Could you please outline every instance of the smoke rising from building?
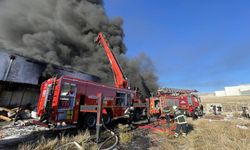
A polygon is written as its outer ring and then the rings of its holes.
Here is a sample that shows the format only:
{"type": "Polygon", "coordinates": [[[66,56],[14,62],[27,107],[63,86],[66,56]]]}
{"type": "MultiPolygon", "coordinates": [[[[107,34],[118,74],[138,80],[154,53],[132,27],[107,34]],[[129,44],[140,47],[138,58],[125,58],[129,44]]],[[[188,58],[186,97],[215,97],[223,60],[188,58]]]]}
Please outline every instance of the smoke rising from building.
{"type": "MultiPolygon", "coordinates": [[[[112,72],[108,61],[102,48],[94,43],[94,39],[101,30],[104,33],[118,59],[123,59],[121,66],[128,66],[132,63],[138,63],[136,66],[140,66],[139,62],[128,62],[126,58],[120,57],[127,51],[123,41],[124,34],[122,28],[123,21],[121,18],[117,18],[110,20],[105,13],[103,5],[103,1],[99,0],[0,0],[0,46],[6,49],[14,51],[16,53],[39,60],[66,67],[70,67],[100,76],[104,82],[108,83],[112,82],[112,72]]],[[[133,74],[139,74],[138,70],[132,65],[132,71],[127,67],[125,71],[128,77],[132,78],[133,74]]],[[[141,74],[149,85],[156,84],[156,80],[146,78],[148,75],[141,74]]]]}

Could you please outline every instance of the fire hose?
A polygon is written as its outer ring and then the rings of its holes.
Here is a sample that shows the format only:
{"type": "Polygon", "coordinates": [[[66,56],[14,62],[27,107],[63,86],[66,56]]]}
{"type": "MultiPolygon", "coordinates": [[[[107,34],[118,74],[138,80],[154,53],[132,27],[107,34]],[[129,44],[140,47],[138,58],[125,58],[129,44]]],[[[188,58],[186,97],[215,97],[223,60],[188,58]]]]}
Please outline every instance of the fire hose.
{"type": "Polygon", "coordinates": [[[108,129],[105,125],[103,119],[102,120],[103,126],[105,130],[111,133],[111,136],[106,139],[99,147],[98,150],[111,150],[112,149],[118,144],[119,140],[118,136],[116,135],[114,131],[108,129]],[[112,139],[115,138],[115,140],[114,144],[107,148],[103,149],[101,148],[110,140],[112,139]]]}
{"type": "Polygon", "coordinates": [[[83,149],[80,145],[80,144],[74,141],[72,142],[70,142],[65,144],[61,146],[54,150],[57,150],[62,149],[62,148],[72,144],[76,145],[76,146],[79,150],[83,150],[83,149]]]}
{"type": "MultiPolygon", "coordinates": [[[[103,118],[102,120],[103,126],[105,130],[111,133],[111,136],[106,139],[99,147],[98,150],[110,150],[112,149],[118,144],[119,140],[118,136],[116,135],[114,131],[108,129],[105,125],[103,121],[103,118]],[[112,139],[115,138],[115,140],[114,144],[110,146],[107,148],[101,148],[110,140],[112,139]]],[[[75,141],[71,142],[70,142],[63,145],[55,149],[55,150],[59,150],[63,148],[64,147],[66,147],[70,145],[74,145],[76,146],[78,150],[83,150],[83,147],[79,146],[81,145],[75,141]]]]}

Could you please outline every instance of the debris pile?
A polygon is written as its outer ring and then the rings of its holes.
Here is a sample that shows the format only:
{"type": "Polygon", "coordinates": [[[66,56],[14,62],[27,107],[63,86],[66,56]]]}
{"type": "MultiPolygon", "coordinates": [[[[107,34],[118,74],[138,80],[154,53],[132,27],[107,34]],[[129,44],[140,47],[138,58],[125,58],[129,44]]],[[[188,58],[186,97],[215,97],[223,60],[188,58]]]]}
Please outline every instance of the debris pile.
{"type": "Polygon", "coordinates": [[[0,129],[0,140],[10,139],[15,138],[20,138],[21,136],[28,135],[34,132],[41,131],[50,130],[47,128],[35,125],[30,125],[30,123],[30,121],[29,121],[19,121],[14,124],[16,125],[11,124],[3,127],[0,129]],[[28,124],[27,122],[28,122],[29,122],[28,124]]]}
{"type": "Polygon", "coordinates": [[[31,117],[31,111],[28,109],[20,109],[19,107],[11,109],[6,108],[2,107],[0,107],[0,121],[9,121],[21,119],[30,119],[31,117]]]}
{"type": "Polygon", "coordinates": [[[237,125],[235,126],[241,129],[247,130],[249,128],[247,126],[241,125],[237,125]]]}
{"type": "Polygon", "coordinates": [[[0,107],[0,121],[4,121],[9,124],[8,125],[2,126],[0,129],[0,140],[10,139],[15,138],[20,138],[21,136],[28,135],[34,132],[39,131],[44,131],[49,129],[44,127],[38,126],[33,124],[32,113],[30,110],[31,109],[22,109],[18,107],[16,108],[11,109],[2,107],[0,107]]]}

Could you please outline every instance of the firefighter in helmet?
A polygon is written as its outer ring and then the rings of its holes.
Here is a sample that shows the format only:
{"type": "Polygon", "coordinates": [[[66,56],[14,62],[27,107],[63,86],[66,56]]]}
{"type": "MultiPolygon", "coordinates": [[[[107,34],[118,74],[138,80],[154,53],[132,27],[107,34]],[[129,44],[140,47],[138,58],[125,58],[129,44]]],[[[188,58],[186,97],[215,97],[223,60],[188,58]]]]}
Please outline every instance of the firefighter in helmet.
{"type": "Polygon", "coordinates": [[[124,113],[125,115],[125,119],[126,117],[130,128],[133,128],[132,121],[133,123],[134,111],[134,107],[131,106],[127,108],[124,113]]]}
{"type": "Polygon", "coordinates": [[[177,106],[173,106],[174,116],[176,123],[175,137],[178,137],[180,133],[181,129],[182,131],[182,135],[185,136],[186,136],[187,132],[187,124],[186,117],[184,111],[177,108],[177,106]]]}
{"type": "Polygon", "coordinates": [[[166,124],[168,129],[170,126],[170,119],[171,121],[170,114],[170,108],[168,105],[163,111],[165,114],[166,124]]]}

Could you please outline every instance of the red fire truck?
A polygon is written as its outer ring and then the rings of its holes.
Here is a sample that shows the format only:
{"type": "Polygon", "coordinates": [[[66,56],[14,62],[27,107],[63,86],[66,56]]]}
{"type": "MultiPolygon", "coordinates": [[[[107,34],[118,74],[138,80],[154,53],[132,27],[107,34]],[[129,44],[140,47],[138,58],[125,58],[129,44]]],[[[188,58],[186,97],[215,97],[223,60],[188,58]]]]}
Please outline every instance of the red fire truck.
{"type": "Polygon", "coordinates": [[[153,116],[164,117],[165,115],[164,111],[163,111],[168,105],[170,108],[171,109],[173,105],[177,106],[181,109],[185,110],[189,116],[190,114],[190,107],[193,107],[200,115],[200,109],[199,111],[200,103],[200,99],[197,94],[193,94],[199,91],[195,90],[189,90],[181,89],[165,88],[161,88],[163,89],[159,89],[156,97],[151,97],[150,100],[149,111],[151,116],[153,116]]]}
{"type": "Polygon", "coordinates": [[[135,116],[140,116],[146,107],[146,103],[142,102],[137,95],[137,92],[128,88],[128,83],[113,53],[109,48],[107,43],[102,33],[99,33],[96,42],[103,45],[106,54],[110,62],[113,71],[114,77],[115,86],[109,86],[91,81],[88,81],[68,76],[62,76],[58,78],[55,77],[47,80],[42,83],[40,96],[38,104],[38,114],[41,118],[41,121],[46,122],[55,123],[53,124],[65,122],[67,124],[78,124],[85,125],[90,128],[95,127],[97,121],[96,117],[97,94],[102,92],[103,98],[103,105],[104,123],[109,124],[113,118],[114,119],[124,117],[125,110],[132,106],[135,110],[136,113],[135,116]]]}

